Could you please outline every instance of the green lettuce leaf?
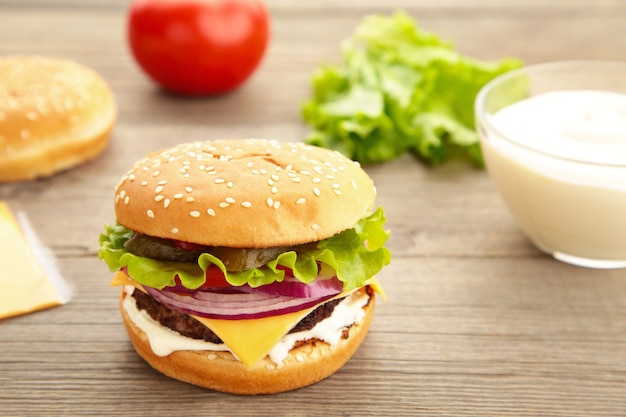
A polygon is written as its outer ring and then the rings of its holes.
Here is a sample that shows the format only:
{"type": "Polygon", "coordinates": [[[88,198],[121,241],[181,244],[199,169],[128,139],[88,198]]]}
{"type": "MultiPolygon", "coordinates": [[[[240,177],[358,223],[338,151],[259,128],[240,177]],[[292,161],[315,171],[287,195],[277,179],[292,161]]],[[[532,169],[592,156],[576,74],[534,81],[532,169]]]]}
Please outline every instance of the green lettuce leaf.
{"type": "Polygon", "coordinates": [[[364,164],[388,161],[409,151],[431,165],[440,164],[452,154],[468,155],[478,166],[484,166],[474,125],[474,100],[480,89],[495,76],[521,66],[519,59],[507,58],[491,64],[464,56],[454,50],[451,44],[440,39],[437,35],[420,30],[414,20],[404,12],[398,12],[392,16],[372,15],[365,17],[352,36],[342,44],[342,62],[338,65],[325,65],[315,70],[311,78],[312,97],[302,105],[302,118],[312,129],[306,140],[310,144],[335,149],[364,164]]]}
{"type": "Polygon", "coordinates": [[[262,267],[240,272],[228,272],[220,259],[208,253],[201,254],[197,263],[171,262],[160,261],[134,255],[124,249],[124,243],[133,235],[131,231],[118,224],[113,226],[105,226],[105,232],[100,235],[100,243],[99,258],[104,260],[112,272],[126,267],[129,275],[136,281],[144,285],[159,289],[175,285],[175,277],[178,276],[182,285],[190,289],[198,289],[205,281],[205,272],[210,265],[215,265],[221,269],[229,283],[234,286],[248,285],[255,287],[283,280],[284,272],[279,266],[290,268],[298,280],[307,283],[311,282],[318,276],[318,262],[332,268],[339,280],[343,282],[343,290],[351,290],[363,286],[365,282],[390,262],[391,255],[388,249],[384,247],[390,233],[383,228],[386,219],[381,206],[376,211],[361,219],[353,229],[346,230],[330,238],[320,241],[315,249],[285,252],[262,267]]]}

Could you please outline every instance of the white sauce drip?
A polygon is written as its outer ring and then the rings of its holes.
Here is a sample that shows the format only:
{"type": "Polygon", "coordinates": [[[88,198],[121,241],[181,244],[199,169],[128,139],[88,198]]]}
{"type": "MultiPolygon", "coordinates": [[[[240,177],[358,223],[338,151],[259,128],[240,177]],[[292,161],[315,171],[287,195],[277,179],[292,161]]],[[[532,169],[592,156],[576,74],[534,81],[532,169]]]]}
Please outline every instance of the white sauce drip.
{"type": "MultiPolygon", "coordinates": [[[[369,296],[362,292],[354,292],[339,303],[335,308],[331,316],[317,323],[315,327],[309,330],[285,335],[273,349],[269,352],[268,356],[276,365],[280,365],[296,342],[314,338],[322,340],[332,346],[336,346],[341,339],[343,330],[363,319],[365,312],[363,308],[369,300],[369,296]]],[[[188,350],[217,351],[231,351],[225,344],[218,344],[186,337],[161,325],[150,317],[146,312],[137,308],[135,300],[131,296],[134,286],[125,286],[125,296],[123,302],[123,307],[133,323],[147,335],[151,348],[156,355],[164,357],[175,351],[188,350]]]]}

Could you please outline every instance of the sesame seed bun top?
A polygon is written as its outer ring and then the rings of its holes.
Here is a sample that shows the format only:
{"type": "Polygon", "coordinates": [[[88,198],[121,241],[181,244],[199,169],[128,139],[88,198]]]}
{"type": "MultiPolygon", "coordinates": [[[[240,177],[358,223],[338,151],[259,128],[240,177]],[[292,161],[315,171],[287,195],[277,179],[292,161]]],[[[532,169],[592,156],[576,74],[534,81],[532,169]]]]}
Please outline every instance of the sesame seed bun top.
{"type": "Polygon", "coordinates": [[[37,56],[10,56],[0,58],[0,182],[32,179],[51,175],[89,160],[101,153],[108,143],[109,135],[118,113],[113,95],[106,81],[94,70],[70,60],[37,56]]]}
{"type": "Polygon", "coordinates": [[[187,143],[153,153],[135,163],[123,177],[115,189],[115,209],[118,222],[129,229],[148,235],[213,246],[256,248],[292,245],[322,240],[354,226],[357,221],[373,208],[375,197],[375,188],[370,178],[358,164],[335,151],[303,144],[259,139],[245,139],[187,143]]]}

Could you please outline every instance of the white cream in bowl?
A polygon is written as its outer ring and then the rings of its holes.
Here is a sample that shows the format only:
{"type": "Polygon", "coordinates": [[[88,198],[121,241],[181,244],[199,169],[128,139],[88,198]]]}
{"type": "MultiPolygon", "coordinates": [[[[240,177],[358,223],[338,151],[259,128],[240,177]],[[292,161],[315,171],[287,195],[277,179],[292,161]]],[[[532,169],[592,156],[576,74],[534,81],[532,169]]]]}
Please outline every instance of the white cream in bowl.
{"type": "MultiPolygon", "coordinates": [[[[626,267],[626,92],[589,88],[558,89],[535,92],[524,98],[478,116],[481,144],[488,171],[497,189],[521,228],[537,247],[563,261],[588,267],[605,268],[626,267]]],[[[532,71],[529,79],[532,86],[533,78],[532,71]]]]}

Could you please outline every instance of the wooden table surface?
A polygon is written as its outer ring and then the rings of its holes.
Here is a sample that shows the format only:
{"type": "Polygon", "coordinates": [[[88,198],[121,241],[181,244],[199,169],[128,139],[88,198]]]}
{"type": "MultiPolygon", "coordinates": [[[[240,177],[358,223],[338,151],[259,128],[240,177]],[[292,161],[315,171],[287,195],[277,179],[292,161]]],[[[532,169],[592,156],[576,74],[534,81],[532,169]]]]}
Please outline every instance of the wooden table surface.
{"type": "Polygon", "coordinates": [[[267,137],[283,140],[302,140],[308,131],[299,114],[300,103],[309,97],[309,75],[321,62],[338,60],[339,46],[365,14],[405,9],[421,26],[453,41],[463,53],[486,60],[515,55],[529,63],[565,59],[626,59],[626,2],[619,0],[529,0],[522,2],[487,0],[386,0],[317,1],[267,0],[273,19],[272,43],[260,68],[245,86],[233,94],[209,99],[185,99],[162,94],[141,74],[131,58],[125,41],[126,0],[1,0],[0,5],[0,54],[39,54],[74,59],[99,71],[112,85],[120,109],[119,118],[106,153],[93,162],[43,181],[0,185],[0,199],[17,203],[26,211],[43,241],[57,255],[62,273],[76,289],[75,298],[65,306],[0,321],[0,416],[173,416],[247,416],[260,415],[311,416],[626,416],[626,270],[592,270],[561,264],[535,250],[517,228],[495,191],[486,172],[456,161],[431,169],[407,155],[384,165],[366,167],[378,187],[378,202],[386,208],[393,261],[380,275],[390,300],[379,303],[369,336],[352,360],[335,375],[310,387],[274,396],[242,397],[213,392],[165,378],[146,365],[134,352],[122,326],[117,303],[118,290],[109,288],[111,274],[97,257],[98,235],[113,220],[113,187],[131,163],[150,151],[185,141],[230,137],[267,137]]]}

